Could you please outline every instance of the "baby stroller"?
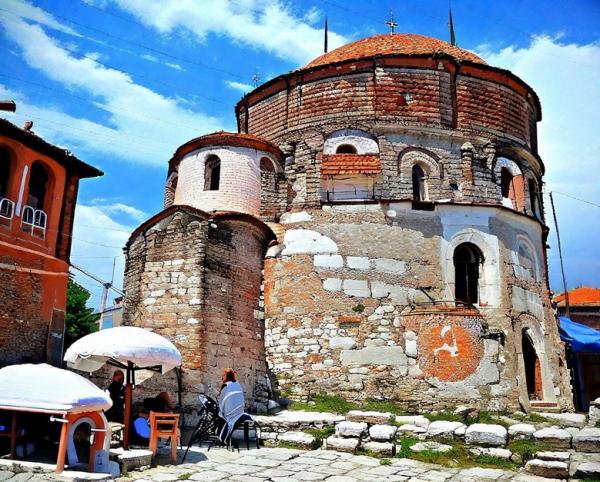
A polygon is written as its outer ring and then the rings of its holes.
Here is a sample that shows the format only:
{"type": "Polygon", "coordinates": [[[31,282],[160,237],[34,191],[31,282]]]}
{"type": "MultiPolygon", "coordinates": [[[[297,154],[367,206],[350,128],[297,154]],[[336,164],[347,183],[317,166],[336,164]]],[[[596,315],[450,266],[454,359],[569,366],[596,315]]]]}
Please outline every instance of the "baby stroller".
{"type": "Polygon", "coordinates": [[[200,395],[199,398],[200,407],[198,411],[199,420],[191,435],[181,463],[184,463],[188,452],[192,445],[197,444],[200,446],[205,442],[208,446],[208,450],[214,445],[226,445],[230,448],[239,448],[238,444],[239,438],[234,436],[241,430],[243,430],[243,439],[246,443],[247,448],[250,449],[250,438],[255,438],[256,448],[259,448],[260,430],[260,425],[245,413],[236,424],[226,440],[223,435],[226,424],[225,420],[219,415],[219,407],[216,401],[211,397],[204,395],[200,395]]]}

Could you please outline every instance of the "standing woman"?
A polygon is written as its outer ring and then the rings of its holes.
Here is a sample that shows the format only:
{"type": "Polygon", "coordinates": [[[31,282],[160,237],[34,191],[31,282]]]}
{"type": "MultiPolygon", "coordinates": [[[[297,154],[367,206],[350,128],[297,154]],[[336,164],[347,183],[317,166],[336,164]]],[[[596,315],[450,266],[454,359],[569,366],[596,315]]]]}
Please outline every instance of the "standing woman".
{"type": "Polygon", "coordinates": [[[223,373],[222,378],[222,384],[219,395],[219,409],[221,417],[223,417],[227,423],[229,435],[231,433],[236,423],[244,413],[245,406],[243,388],[237,381],[235,372],[230,368],[226,368],[223,373]]]}

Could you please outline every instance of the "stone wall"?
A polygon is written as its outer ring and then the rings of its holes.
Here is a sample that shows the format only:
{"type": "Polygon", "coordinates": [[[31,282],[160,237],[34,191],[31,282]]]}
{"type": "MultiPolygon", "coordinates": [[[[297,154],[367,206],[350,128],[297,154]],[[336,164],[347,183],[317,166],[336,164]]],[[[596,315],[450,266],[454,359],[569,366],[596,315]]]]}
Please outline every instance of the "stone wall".
{"type": "MultiPolygon", "coordinates": [[[[175,206],[158,215],[136,231],[127,245],[125,279],[126,300],[122,324],[140,326],[155,331],[171,340],[183,354],[183,404],[187,407],[197,407],[197,394],[205,393],[215,397],[220,387],[220,377],[224,368],[231,367],[238,372],[248,400],[263,399],[268,396],[263,336],[262,313],[259,309],[262,264],[269,231],[265,226],[242,217],[212,219],[201,211],[175,206]]],[[[177,390],[175,375],[171,373],[164,376],[156,376],[141,385],[138,397],[167,389],[174,395],[177,390]]]]}
{"type": "Polygon", "coordinates": [[[372,398],[393,399],[408,410],[447,409],[461,403],[475,403],[492,410],[529,408],[520,346],[522,329],[532,331],[541,367],[545,400],[569,405],[570,386],[564,364],[564,354],[555,326],[544,276],[540,227],[526,217],[488,208],[468,208],[464,206],[441,206],[430,212],[412,210],[409,203],[339,206],[299,213],[294,219],[303,221],[285,224],[279,251],[272,249],[265,265],[265,301],[267,357],[282,392],[300,400],[325,390],[353,400],[372,398]],[[481,300],[477,307],[457,307],[454,303],[452,257],[446,254],[466,238],[481,248],[485,259],[480,280],[481,300]],[[528,256],[518,255],[520,238],[528,240],[534,252],[528,256]]]}

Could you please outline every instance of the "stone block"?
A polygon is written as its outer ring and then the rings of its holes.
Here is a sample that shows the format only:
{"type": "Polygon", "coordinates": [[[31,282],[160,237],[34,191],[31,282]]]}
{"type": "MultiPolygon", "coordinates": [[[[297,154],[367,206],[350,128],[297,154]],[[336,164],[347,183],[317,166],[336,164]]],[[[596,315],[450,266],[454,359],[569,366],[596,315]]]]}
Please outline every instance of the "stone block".
{"type": "Polygon", "coordinates": [[[584,414],[572,413],[539,413],[544,417],[555,420],[563,427],[570,427],[583,428],[587,423],[587,419],[584,414]]]}
{"type": "Polygon", "coordinates": [[[569,468],[567,463],[558,461],[549,461],[537,459],[532,459],[526,463],[524,470],[539,477],[553,478],[560,479],[565,479],[569,477],[569,468]]]}
{"type": "Polygon", "coordinates": [[[384,442],[371,441],[363,444],[362,447],[367,450],[373,452],[380,454],[381,455],[390,456],[394,456],[396,451],[394,443],[384,442]]]}
{"type": "Polygon", "coordinates": [[[395,436],[397,431],[397,427],[389,425],[374,425],[369,428],[369,435],[372,441],[384,441],[386,442],[392,440],[395,436]]]}
{"type": "Polygon", "coordinates": [[[320,254],[337,253],[338,249],[337,244],[331,239],[315,231],[303,229],[291,229],[286,231],[283,244],[285,246],[281,254],[284,256],[299,254],[320,254]]]}
{"type": "Polygon", "coordinates": [[[466,428],[465,435],[466,443],[475,445],[492,446],[505,446],[507,439],[507,429],[501,425],[489,424],[472,424],[466,428]]]}
{"type": "Polygon", "coordinates": [[[342,452],[347,452],[354,453],[358,447],[360,442],[359,438],[348,438],[333,436],[331,436],[326,439],[325,444],[325,448],[331,450],[336,450],[342,452]]]}
{"type": "Polygon", "coordinates": [[[343,292],[349,296],[362,297],[370,297],[371,293],[368,282],[367,280],[359,280],[347,279],[343,281],[343,292]]]}
{"type": "Polygon", "coordinates": [[[313,260],[314,266],[320,268],[333,269],[342,268],[344,264],[342,256],[336,254],[330,255],[324,254],[322,255],[315,255],[313,260]]]}
{"type": "Polygon", "coordinates": [[[470,453],[476,456],[485,455],[503,459],[510,460],[512,453],[510,450],[502,448],[492,447],[474,447],[469,449],[470,453]]]}
{"type": "Polygon", "coordinates": [[[370,424],[389,424],[392,416],[391,412],[364,411],[356,410],[350,410],[346,415],[347,420],[355,422],[364,422],[370,424]]]}
{"type": "Polygon", "coordinates": [[[341,362],[343,366],[354,365],[385,365],[394,366],[407,369],[407,358],[401,347],[394,346],[368,347],[358,350],[343,350],[341,353],[341,362]]]}
{"type": "Polygon", "coordinates": [[[592,461],[588,462],[584,462],[577,465],[575,472],[575,476],[579,478],[584,479],[600,480],[600,462],[595,462],[592,461]]]}
{"type": "Polygon", "coordinates": [[[358,257],[348,256],[346,258],[347,266],[352,269],[363,270],[368,270],[370,267],[370,262],[368,257],[358,257]]]}
{"type": "Polygon", "coordinates": [[[536,430],[535,426],[531,424],[520,423],[509,426],[508,430],[509,438],[517,440],[533,438],[533,435],[536,430]]]}
{"type": "Polygon", "coordinates": [[[583,429],[573,436],[573,446],[577,451],[586,452],[593,452],[600,453],[600,428],[594,428],[590,427],[583,429]]]}
{"type": "Polygon", "coordinates": [[[323,281],[323,288],[327,291],[341,291],[342,287],[342,280],[338,278],[328,278],[324,280],[323,281]]]}
{"type": "Polygon", "coordinates": [[[389,258],[377,258],[372,260],[374,265],[375,270],[386,273],[393,274],[403,274],[406,270],[406,262],[398,260],[389,258]]]}
{"type": "Polygon", "coordinates": [[[308,450],[313,449],[315,444],[316,440],[314,436],[303,432],[295,432],[286,432],[279,434],[277,440],[284,442],[292,443],[308,450]]]}
{"type": "Polygon", "coordinates": [[[448,421],[435,421],[431,422],[427,429],[427,437],[435,437],[433,436],[441,437],[454,438],[454,433],[457,429],[466,427],[464,426],[466,425],[460,422],[448,421]]]}
{"type": "Polygon", "coordinates": [[[548,428],[544,428],[533,433],[533,435],[536,440],[543,443],[555,448],[565,448],[567,449],[571,447],[571,434],[567,430],[561,429],[557,427],[552,427],[548,428]]]}
{"type": "Polygon", "coordinates": [[[412,433],[416,435],[423,434],[427,433],[427,429],[422,427],[417,426],[412,424],[403,424],[399,426],[397,431],[398,435],[402,433],[412,433]]]}
{"type": "Polygon", "coordinates": [[[427,429],[431,422],[425,417],[421,415],[411,415],[407,416],[396,416],[395,419],[396,423],[400,425],[406,424],[410,424],[419,427],[427,429]]]}
{"type": "Polygon", "coordinates": [[[410,450],[414,452],[419,452],[428,451],[438,453],[443,453],[451,451],[453,448],[452,446],[431,441],[426,442],[419,442],[411,446],[410,450]]]}
{"type": "Polygon", "coordinates": [[[330,339],[329,345],[330,343],[330,348],[334,349],[341,348],[339,349],[350,350],[356,348],[356,342],[353,338],[347,337],[334,337],[330,339]]]}
{"type": "Polygon", "coordinates": [[[354,437],[359,438],[363,437],[367,435],[367,431],[368,425],[364,422],[358,422],[344,421],[339,423],[335,427],[335,432],[336,436],[341,437],[354,437]]]}
{"type": "Polygon", "coordinates": [[[536,452],[535,457],[536,459],[545,460],[568,462],[570,459],[571,454],[568,452],[558,452],[546,451],[536,452]]]}

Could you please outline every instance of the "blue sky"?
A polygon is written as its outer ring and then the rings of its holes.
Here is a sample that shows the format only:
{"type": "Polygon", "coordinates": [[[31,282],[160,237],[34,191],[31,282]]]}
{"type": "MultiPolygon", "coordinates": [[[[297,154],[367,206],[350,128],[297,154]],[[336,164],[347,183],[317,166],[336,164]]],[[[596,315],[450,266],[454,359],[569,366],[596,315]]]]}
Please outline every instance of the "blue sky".
{"type": "MultiPolygon", "coordinates": [[[[14,98],[18,103],[17,114],[2,114],[18,125],[33,119],[35,133],[74,152],[78,157],[106,171],[103,178],[81,181],[71,260],[108,279],[116,256],[116,285],[120,286],[124,260],[120,249],[135,226],[161,209],[167,162],[176,147],[189,139],[217,129],[235,130],[234,107],[257,73],[262,82],[306,63],[322,52],[324,15],[329,17],[330,49],[353,40],[388,31],[384,23],[393,9],[399,32],[419,33],[448,40],[448,1],[309,0],[187,0],[93,0],[51,1],[0,0],[0,98],[14,98]]],[[[540,150],[547,166],[546,190],[568,194],[600,205],[600,140],[597,117],[600,107],[600,1],[498,1],[453,0],[452,7],[458,44],[483,56],[491,64],[513,70],[539,92],[545,117],[540,127],[540,150]]],[[[600,259],[597,252],[600,236],[600,208],[556,194],[569,286],[584,284],[600,286],[600,259]]],[[[561,289],[556,242],[552,228],[549,254],[551,286],[557,291],[561,289]]],[[[92,304],[97,305],[101,289],[94,282],[79,278],[92,292],[92,304]]],[[[548,224],[552,219],[546,202],[548,224]]]]}

